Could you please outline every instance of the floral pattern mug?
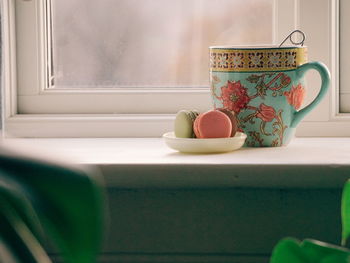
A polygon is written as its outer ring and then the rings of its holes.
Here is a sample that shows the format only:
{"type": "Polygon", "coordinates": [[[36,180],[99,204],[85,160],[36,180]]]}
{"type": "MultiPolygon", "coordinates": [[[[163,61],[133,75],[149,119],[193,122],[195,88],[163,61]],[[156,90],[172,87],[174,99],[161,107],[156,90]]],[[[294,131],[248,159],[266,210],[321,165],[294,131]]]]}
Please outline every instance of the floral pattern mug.
{"type": "Polygon", "coordinates": [[[273,147],[287,145],[294,134],[298,124],[324,97],[329,87],[330,75],[326,66],[319,62],[307,62],[307,47],[244,47],[214,46],[210,49],[210,74],[211,92],[214,108],[224,108],[236,113],[239,129],[247,134],[246,146],[256,147],[263,146],[269,146],[273,147]],[[300,109],[305,97],[305,88],[304,73],[312,68],[319,72],[322,82],[320,90],[315,99],[306,107],[300,109]]]}

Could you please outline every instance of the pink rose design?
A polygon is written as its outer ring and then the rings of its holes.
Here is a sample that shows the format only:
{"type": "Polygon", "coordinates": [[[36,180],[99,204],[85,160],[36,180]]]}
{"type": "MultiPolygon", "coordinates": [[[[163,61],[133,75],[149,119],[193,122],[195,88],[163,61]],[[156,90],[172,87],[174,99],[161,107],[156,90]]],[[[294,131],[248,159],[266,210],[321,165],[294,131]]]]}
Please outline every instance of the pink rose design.
{"type": "Polygon", "coordinates": [[[250,99],[247,93],[247,89],[243,87],[240,82],[241,81],[235,82],[228,81],[227,86],[225,86],[221,87],[223,104],[224,108],[233,111],[237,114],[243,109],[246,108],[248,103],[249,103],[250,99]]]}
{"type": "Polygon", "coordinates": [[[284,96],[286,96],[286,98],[289,104],[291,105],[297,110],[300,108],[304,100],[305,96],[306,95],[305,90],[301,85],[302,84],[298,84],[295,88],[295,86],[292,86],[291,90],[288,92],[289,91],[284,92],[284,96]]]}
{"type": "Polygon", "coordinates": [[[256,117],[260,118],[261,119],[265,122],[271,122],[276,116],[276,112],[274,108],[270,106],[266,105],[263,102],[262,105],[261,103],[257,112],[256,117]]]}

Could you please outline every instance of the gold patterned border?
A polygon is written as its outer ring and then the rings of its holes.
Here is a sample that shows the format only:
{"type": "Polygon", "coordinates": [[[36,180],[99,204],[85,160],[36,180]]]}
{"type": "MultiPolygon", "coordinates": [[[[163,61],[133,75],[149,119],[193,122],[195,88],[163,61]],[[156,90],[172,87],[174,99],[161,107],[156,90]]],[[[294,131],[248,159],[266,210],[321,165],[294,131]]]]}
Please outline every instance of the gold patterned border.
{"type": "Polygon", "coordinates": [[[301,48],[284,48],[262,49],[228,49],[212,48],[210,51],[210,67],[211,71],[232,72],[245,72],[268,71],[279,71],[292,70],[307,62],[307,47],[301,48]]]}

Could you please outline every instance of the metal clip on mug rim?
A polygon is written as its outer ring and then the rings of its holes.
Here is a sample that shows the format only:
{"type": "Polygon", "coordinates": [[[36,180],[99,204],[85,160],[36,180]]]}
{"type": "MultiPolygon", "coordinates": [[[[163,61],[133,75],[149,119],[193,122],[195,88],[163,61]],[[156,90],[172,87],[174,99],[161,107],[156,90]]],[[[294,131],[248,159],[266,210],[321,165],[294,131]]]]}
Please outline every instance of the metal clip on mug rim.
{"type": "Polygon", "coordinates": [[[305,37],[306,39],[304,32],[300,30],[295,30],[293,31],[282,41],[278,47],[281,47],[289,38],[289,40],[293,45],[298,46],[298,45],[302,46],[304,45],[305,37]],[[298,42],[293,41],[292,37],[294,33],[298,33],[302,35],[302,40],[298,42]]]}

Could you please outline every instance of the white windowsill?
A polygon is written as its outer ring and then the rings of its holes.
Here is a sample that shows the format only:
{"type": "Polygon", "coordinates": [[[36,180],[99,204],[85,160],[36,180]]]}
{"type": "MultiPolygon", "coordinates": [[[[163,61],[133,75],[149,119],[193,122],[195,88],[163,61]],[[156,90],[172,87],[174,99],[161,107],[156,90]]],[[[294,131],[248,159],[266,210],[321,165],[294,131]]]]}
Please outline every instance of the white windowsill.
{"type": "Polygon", "coordinates": [[[245,148],[231,153],[194,155],[190,154],[181,154],[167,147],[161,138],[116,138],[112,139],[92,138],[90,139],[5,139],[5,143],[17,148],[24,148],[31,151],[35,148],[51,157],[60,156],[71,162],[86,165],[95,165],[99,167],[105,176],[108,186],[128,188],[149,187],[163,188],[222,187],[257,187],[288,188],[292,187],[305,188],[340,188],[348,177],[350,179],[350,138],[295,138],[287,147],[273,148],[245,148]]]}

